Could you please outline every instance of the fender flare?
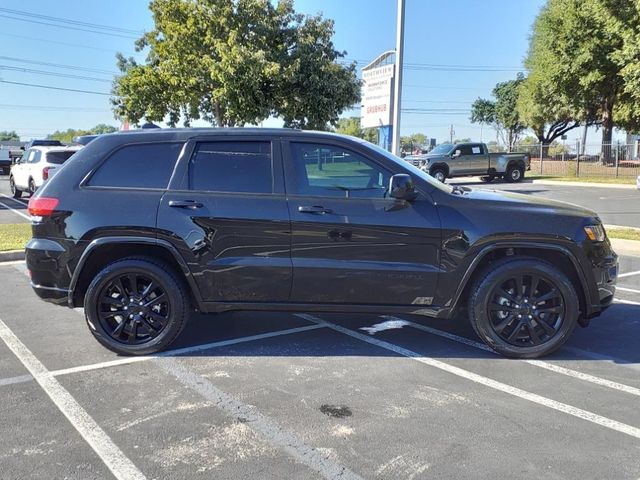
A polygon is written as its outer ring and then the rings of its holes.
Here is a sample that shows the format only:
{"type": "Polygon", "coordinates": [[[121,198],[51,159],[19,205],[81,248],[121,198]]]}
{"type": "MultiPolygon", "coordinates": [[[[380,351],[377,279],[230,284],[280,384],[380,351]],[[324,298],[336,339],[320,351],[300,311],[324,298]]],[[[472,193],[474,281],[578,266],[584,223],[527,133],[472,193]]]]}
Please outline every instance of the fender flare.
{"type": "Polygon", "coordinates": [[[139,236],[107,236],[92,240],[84,250],[75,268],[69,285],[68,298],[68,304],[72,309],[74,306],[74,294],[81,274],[91,254],[98,248],[106,245],[119,244],[142,244],[158,246],[168,251],[177,262],[192,292],[199,309],[203,306],[203,301],[198,288],[187,264],[176,248],[169,241],[154,238],[139,236]]]}

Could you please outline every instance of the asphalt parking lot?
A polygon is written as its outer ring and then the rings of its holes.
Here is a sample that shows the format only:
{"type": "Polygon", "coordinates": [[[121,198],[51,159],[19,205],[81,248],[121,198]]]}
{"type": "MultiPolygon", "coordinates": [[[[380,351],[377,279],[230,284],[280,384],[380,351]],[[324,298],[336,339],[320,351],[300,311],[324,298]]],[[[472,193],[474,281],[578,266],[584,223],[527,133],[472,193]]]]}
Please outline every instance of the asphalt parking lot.
{"type": "Polygon", "coordinates": [[[265,313],[246,312],[194,316],[172,352],[153,358],[122,358],[100,347],[90,335],[80,312],[40,302],[30,290],[23,262],[0,265],[0,283],[6,293],[0,299],[0,478],[164,478],[498,478],[637,479],[640,475],[640,302],[640,259],[622,257],[619,300],[587,329],[578,328],[565,349],[541,361],[506,360],[482,349],[462,316],[451,322],[407,316],[401,318],[364,315],[265,313]]]}

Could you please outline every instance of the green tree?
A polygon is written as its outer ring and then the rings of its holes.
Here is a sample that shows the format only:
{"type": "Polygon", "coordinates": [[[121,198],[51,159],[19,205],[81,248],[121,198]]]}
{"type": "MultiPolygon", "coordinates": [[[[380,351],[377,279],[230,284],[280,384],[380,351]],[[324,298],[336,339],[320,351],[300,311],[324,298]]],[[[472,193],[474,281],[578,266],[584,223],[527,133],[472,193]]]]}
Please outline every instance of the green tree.
{"type": "Polygon", "coordinates": [[[20,138],[19,135],[14,131],[0,131],[0,141],[7,141],[18,140],[19,142],[20,138]]]}
{"type": "Polygon", "coordinates": [[[112,101],[116,115],[137,124],[140,120],[161,121],[168,116],[168,123],[173,126],[182,119],[187,127],[193,120],[203,119],[217,126],[232,126],[258,123],[272,115],[280,116],[289,127],[325,129],[327,123],[336,124],[342,111],[358,102],[360,84],[356,77],[355,64],[344,66],[338,62],[346,54],[335,49],[332,40],[333,22],[318,16],[304,16],[295,12],[292,0],[282,0],[275,4],[269,0],[152,0],[150,5],[155,27],[135,44],[138,51],[149,49],[146,62],[142,64],[118,54],[118,65],[123,74],[115,80],[112,101]]]}
{"type": "Polygon", "coordinates": [[[337,133],[348,135],[361,138],[372,143],[377,143],[378,139],[378,133],[376,128],[361,129],[360,117],[348,117],[339,119],[336,126],[335,131],[337,133]]]}
{"type": "Polygon", "coordinates": [[[523,74],[519,73],[516,79],[496,84],[492,92],[495,101],[479,98],[472,105],[471,115],[470,119],[472,123],[490,124],[497,132],[499,139],[507,146],[509,151],[512,151],[519,139],[521,134],[526,130],[526,126],[521,119],[516,108],[518,97],[519,88],[524,80],[523,74]]]}
{"type": "Polygon", "coordinates": [[[64,143],[72,143],[74,138],[78,136],[85,135],[101,134],[112,133],[118,131],[116,127],[104,124],[100,124],[88,130],[82,129],[74,129],[70,128],[63,131],[58,131],[58,130],[47,136],[48,139],[58,140],[64,143]]]}
{"type": "MultiPolygon", "coordinates": [[[[628,0],[549,0],[535,21],[525,64],[530,71],[530,75],[523,89],[524,94],[519,109],[538,136],[546,125],[547,131],[542,137],[547,144],[579,123],[598,124],[602,129],[602,144],[610,144],[614,125],[633,130],[640,126],[640,114],[636,108],[639,97],[637,86],[632,84],[633,72],[640,70],[640,57],[633,45],[638,43],[639,3],[628,0]]],[[[608,157],[610,148],[603,148],[603,155],[608,157]]]]}
{"type": "Polygon", "coordinates": [[[428,137],[423,133],[415,133],[408,136],[401,136],[400,140],[401,150],[409,152],[412,152],[417,149],[425,149],[427,145],[428,141],[428,137]]]}

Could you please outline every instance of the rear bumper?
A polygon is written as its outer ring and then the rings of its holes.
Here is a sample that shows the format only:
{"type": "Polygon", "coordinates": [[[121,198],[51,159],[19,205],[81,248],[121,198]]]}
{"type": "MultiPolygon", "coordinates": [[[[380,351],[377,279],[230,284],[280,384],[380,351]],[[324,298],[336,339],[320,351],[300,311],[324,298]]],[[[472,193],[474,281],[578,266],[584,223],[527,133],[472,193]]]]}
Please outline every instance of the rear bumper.
{"type": "Polygon", "coordinates": [[[52,287],[47,287],[40,285],[31,282],[31,286],[36,294],[44,301],[58,305],[65,306],[68,304],[68,298],[69,290],[52,287]]]}
{"type": "Polygon", "coordinates": [[[69,276],[64,266],[67,265],[67,251],[63,246],[53,240],[34,238],[27,243],[25,250],[26,264],[31,280],[31,285],[35,293],[43,300],[58,305],[67,305],[69,290],[69,276]]]}

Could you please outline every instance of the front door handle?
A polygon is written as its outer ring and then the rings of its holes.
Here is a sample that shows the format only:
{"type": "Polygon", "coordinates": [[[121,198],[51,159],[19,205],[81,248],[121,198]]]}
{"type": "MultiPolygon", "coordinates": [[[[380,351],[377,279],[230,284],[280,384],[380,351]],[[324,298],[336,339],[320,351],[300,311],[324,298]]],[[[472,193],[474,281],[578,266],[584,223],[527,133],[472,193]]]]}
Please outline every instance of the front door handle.
{"type": "Polygon", "coordinates": [[[322,206],[315,205],[313,206],[299,206],[298,208],[298,212],[302,213],[321,214],[329,214],[334,212],[330,209],[327,209],[322,206]]]}
{"type": "Polygon", "coordinates": [[[203,204],[194,200],[171,200],[168,205],[174,208],[178,208],[195,209],[203,207],[203,204]]]}

